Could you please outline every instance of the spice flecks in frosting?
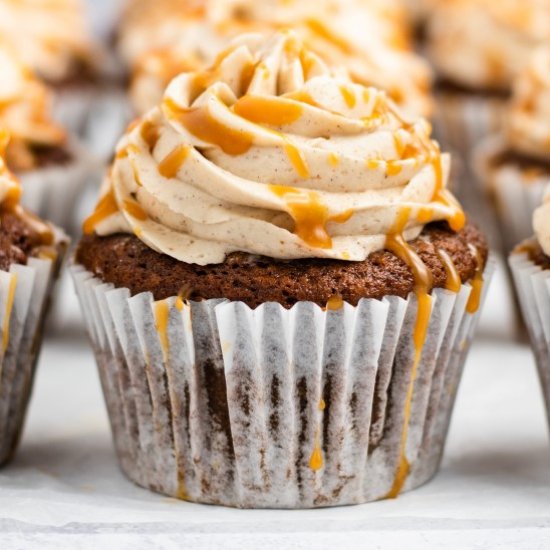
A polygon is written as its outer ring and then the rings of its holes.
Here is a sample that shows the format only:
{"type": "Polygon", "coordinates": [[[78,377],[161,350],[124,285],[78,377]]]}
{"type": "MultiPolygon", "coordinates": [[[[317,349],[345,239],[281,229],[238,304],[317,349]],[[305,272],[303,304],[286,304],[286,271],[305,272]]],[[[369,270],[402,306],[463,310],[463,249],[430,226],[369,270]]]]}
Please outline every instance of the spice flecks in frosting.
{"type": "Polygon", "coordinates": [[[293,33],[284,31],[266,40],[257,35],[239,39],[219,57],[216,64],[203,72],[182,74],[169,85],[161,106],[154,109],[120,141],[115,162],[98,209],[86,223],[84,231],[102,234],[139,229],[139,238],[154,249],[191,264],[221,263],[229,252],[240,251],[286,259],[314,257],[355,261],[365,259],[371,252],[382,249],[405,209],[409,214],[402,227],[404,241],[417,237],[426,222],[447,219],[456,230],[465,222],[460,207],[446,189],[450,161],[430,138],[430,127],[424,120],[408,121],[382,91],[366,88],[332,72],[319,58],[304,48],[293,33]],[[148,216],[140,220],[123,208],[126,200],[136,201],[148,216]],[[244,84],[241,76],[253,67],[244,84]]]}

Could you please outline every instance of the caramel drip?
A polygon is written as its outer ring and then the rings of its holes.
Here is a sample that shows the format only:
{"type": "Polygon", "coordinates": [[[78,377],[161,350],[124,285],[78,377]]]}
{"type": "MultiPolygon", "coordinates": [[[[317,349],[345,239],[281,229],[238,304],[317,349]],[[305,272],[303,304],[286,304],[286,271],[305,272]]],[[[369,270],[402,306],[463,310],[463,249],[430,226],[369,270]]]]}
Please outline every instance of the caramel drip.
{"type": "Polygon", "coordinates": [[[165,362],[169,356],[169,343],[168,332],[169,310],[169,306],[166,300],[155,302],[154,307],[154,311],[156,327],[163,353],[165,362]]]}
{"type": "Polygon", "coordinates": [[[184,302],[182,297],[180,296],[179,295],[176,299],[175,304],[176,309],[179,311],[183,311],[184,307],[184,302]]]}
{"type": "Polygon", "coordinates": [[[5,354],[9,344],[9,337],[11,316],[17,284],[17,274],[13,273],[11,276],[8,291],[3,328],[2,337],[2,342],[3,354],[5,354]]]}
{"type": "Polygon", "coordinates": [[[326,309],[330,311],[336,311],[342,309],[344,305],[344,302],[342,298],[339,294],[335,294],[331,296],[327,302],[326,309]]]}
{"type": "Polygon", "coordinates": [[[386,174],[389,176],[394,176],[399,174],[402,170],[402,165],[398,162],[400,161],[391,161],[391,160],[386,162],[386,174]]]}
{"type": "Polygon", "coordinates": [[[432,162],[436,180],[435,190],[432,198],[432,202],[438,202],[452,208],[454,212],[452,216],[446,220],[453,231],[459,231],[464,227],[466,220],[465,215],[457,200],[455,198],[444,186],[442,163],[442,159],[439,151],[432,162]]]}
{"type": "Polygon", "coordinates": [[[432,287],[432,275],[424,263],[403,237],[403,233],[410,218],[411,208],[406,207],[401,209],[391,232],[387,235],[385,247],[402,260],[412,271],[415,283],[414,290],[417,300],[417,314],[413,336],[413,340],[415,353],[411,375],[406,397],[404,413],[404,421],[400,449],[400,460],[392,486],[386,498],[396,498],[402,490],[410,470],[410,465],[406,457],[406,448],[414,389],[423,348],[426,338],[431,313],[432,301],[429,293],[432,287]]]}
{"type": "Polygon", "coordinates": [[[319,433],[315,437],[315,446],[313,447],[313,451],[309,459],[309,467],[314,471],[320,470],[323,466],[324,463],[323,458],[323,452],[321,449],[321,444],[319,441],[319,433]]]}
{"type": "Polygon", "coordinates": [[[346,104],[349,109],[353,109],[355,107],[356,103],[356,97],[354,92],[344,85],[341,85],[339,88],[342,96],[346,104]]]}
{"type": "Polygon", "coordinates": [[[319,106],[317,102],[313,98],[310,94],[303,90],[297,90],[299,91],[289,93],[285,95],[286,98],[294,100],[315,107],[319,106]]]}
{"type": "Polygon", "coordinates": [[[153,151],[160,137],[160,131],[159,127],[148,120],[143,122],[140,133],[142,138],[147,145],[151,153],[153,151]]]}
{"type": "Polygon", "coordinates": [[[446,279],[445,288],[450,291],[454,293],[458,293],[461,289],[462,283],[460,276],[452,259],[448,253],[443,249],[439,249],[437,252],[439,257],[443,264],[446,272],[446,279]]]}
{"type": "Polygon", "coordinates": [[[329,222],[343,223],[349,220],[353,214],[352,209],[335,216],[330,216],[328,207],[321,202],[317,193],[311,191],[307,191],[287,186],[277,185],[270,185],[269,188],[273,193],[284,200],[295,222],[294,233],[307,244],[312,247],[317,248],[328,249],[332,248],[332,240],[328,232],[326,227],[329,222]]]}
{"type": "Polygon", "coordinates": [[[319,403],[319,409],[320,411],[324,411],[326,407],[326,403],[325,403],[324,399],[321,399],[319,403]]]}
{"type": "Polygon", "coordinates": [[[288,100],[277,98],[246,95],[242,97],[233,105],[232,109],[235,113],[244,118],[255,123],[271,125],[272,126],[281,126],[293,123],[301,116],[303,111],[302,106],[295,102],[288,100]]]}
{"type": "Polygon", "coordinates": [[[189,148],[183,145],[179,145],[172,151],[159,163],[158,168],[159,173],[165,178],[170,179],[175,177],[187,158],[190,152],[189,148]]]}
{"type": "Polygon", "coordinates": [[[246,153],[253,144],[253,136],[245,131],[238,131],[226,126],[210,116],[208,112],[203,108],[194,108],[188,109],[180,107],[170,99],[164,100],[164,107],[168,114],[168,117],[174,119],[187,129],[192,135],[205,142],[220,147],[226,154],[233,155],[238,155],[246,153]]]}
{"type": "Polygon", "coordinates": [[[103,196],[99,201],[93,214],[86,219],[83,224],[83,234],[89,234],[93,233],[97,225],[107,218],[119,211],[119,208],[114,193],[113,189],[110,189],[108,193],[103,196]]]}
{"type": "Polygon", "coordinates": [[[139,220],[143,221],[147,220],[148,216],[146,212],[139,203],[131,200],[126,199],[124,202],[124,210],[133,217],[139,220]]]}
{"type": "Polygon", "coordinates": [[[484,281],[483,273],[484,269],[483,263],[480,251],[472,245],[469,246],[476,259],[476,271],[473,279],[471,282],[471,292],[467,303],[466,310],[469,314],[473,314],[477,312],[480,306],[481,299],[484,281]]]}
{"type": "Polygon", "coordinates": [[[308,178],[310,174],[306,161],[301,150],[297,147],[290,141],[282,136],[285,143],[284,150],[288,158],[294,167],[297,173],[303,178],[308,178]]]}
{"type": "Polygon", "coordinates": [[[337,167],[340,162],[340,158],[338,154],[334,152],[330,152],[328,156],[328,163],[333,167],[337,167]]]}

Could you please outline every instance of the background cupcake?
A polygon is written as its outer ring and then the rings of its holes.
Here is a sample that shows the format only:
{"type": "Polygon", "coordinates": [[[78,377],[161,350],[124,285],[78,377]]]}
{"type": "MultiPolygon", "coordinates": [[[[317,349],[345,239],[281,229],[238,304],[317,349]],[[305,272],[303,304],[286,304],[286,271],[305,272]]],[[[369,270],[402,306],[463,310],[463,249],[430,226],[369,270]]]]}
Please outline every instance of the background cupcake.
{"type": "Polygon", "coordinates": [[[532,214],[541,201],[546,186],[550,179],[550,49],[544,48],[536,52],[515,83],[513,96],[508,106],[508,111],[502,133],[487,140],[479,147],[476,160],[480,176],[494,200],[498,210],[502,239],[508,253],[516,244],[532,235],[532,214]]]}
{"type": "MultiPolygon", "coordinates": [[[[21,190],[16,180],[8,170],[2,156],[0,156],[0,309],[1,313],[0,320],[1,339],[0,348],[0,464],[4,464],[14,453],[19,439],[30,394],[34,372],[42,338],[42,331],[53,280],[56,276],[68,243],[64,233],[25,210],[18,204],[21,190]]],[[[0,137],[0,148],[3,156],[7,143],[7,134],[2,131],[0,137]]]]}
{"type": "Polygon", "coordinates": [[[146,487],[187,500],[243,507],[314,507],[356,503],[394,496],[431,478],[438,466],[461,370],[485,287],[487,247],[482,235],[465,221],[463,211],[446,189],[450,161],[430,138],[426,121],[406,122],[385,93],[336,76],[290,32],[266,39],[248,36],[220,54],[214,66],[202,72],[182,74],[171,83],[160,106],[150,111],[121,141],[97,209],[86,222],[72,272],[97,359],[119,459],[128,477],[146,487]]]}
{"type": "Polygon", "coordinates": [[[262,32],[267,35],[278,29],[292,27],[310,48],[332,66],[346,68],[354,81],[384,89],[405,111],[417,115],[429,115],[432,108],[430,94],[431,74],[427,64],[412,52],[409,35],[403,12],[393,3],[334,0],[294,2],[253,2],[246,0],[221,1],[211,0],[197,5],[193,3],[180,3],[175,10],[162,8],[162,4],[150,3],[139,9],[130,4],[128,19],[124,17],[120,32],[119,48],[122,57],[130,67],[133,74],[131,93],[134,105],[141,114],[159,102],[163,91],[172,78],[183,70],[195,70],[213,62],[217,53],[234,37],[243,32],[262,32]]]}
{"type": "Polygon", "coordinates": [[[92,159],[78,143],[75,138],[70,136],[58,123],[54,122],[51,110],[51,93],[18,58],[14,51],[7,44],[0,43],[0,77],[3,83],[0,89],[0,127],[9,132],[12,137],[6,152],[6,161],[9,167],[21,180],[25,189],[23,203],[40,215],[52,220],[67,229],[74,227],[75,206],[79,197],[96,168],[92,159]]]}
{"type": "Polygon", "coordinates": [[[535,356],[547,408],[547,414],[550,422],[550,308],[550,294],[548,282],[550,278],[550,187],[548,187],[542,204],[535,212],[532,218],[535,236],[519,245],[510,255],[509,261],[515,281],[520,304],[535,356]]]}
{"type": "Polygon", "coordinates": [[[550,39],[550,6],[547,2],[511,0],[495,2],[491,0],[453,0],[436,3],[428,25],[428,51],[440,77],[438,96],[438,131],[445,144],[467,156],[471,145],[501,127],[503,111],[515,77],[523,70],[533,50],[550,39]]]}
{"type": "Polygon", "coordinates": [[[86,5],[80,0],[55,0],[51,1],[37,0],[0,0],[0,37],[9,44],[27,66],[54,91],[53,113],[56,120],[75,134],[87,140],[98,154],[104,153],[106,146],[110,151],[123,131],[129,115],[124,106],[124,96],[121,89],[120,77],[111,57],[93,39],[86,20],[86,5]]]}

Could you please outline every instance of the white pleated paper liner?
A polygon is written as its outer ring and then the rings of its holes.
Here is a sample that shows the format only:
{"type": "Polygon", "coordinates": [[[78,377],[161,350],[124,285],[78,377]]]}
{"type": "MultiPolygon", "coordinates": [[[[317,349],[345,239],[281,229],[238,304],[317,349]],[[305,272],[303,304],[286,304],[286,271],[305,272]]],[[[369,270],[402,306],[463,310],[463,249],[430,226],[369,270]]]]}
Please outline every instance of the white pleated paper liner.
{"type": "Polygon", "coordinates": [[[7,462],[15,452],[20,436],[30,395],[37,360],[41,344],[44,321],[53,284],[61,263],[64,250],[59,247],[60,256],[57,260],[29,258],[27,265],[11,264],[9,272],[0,271],[0,464],[7,462]]]}
{"type": "Polygon", "coordinates": [[[526,252],[513,252],[509,257],[509,263],[513,276],[524,320],[528,331],[536,361],[542,388],[546,404],[547,415],[550,423],[550,270],[545,270],[534,263],[526,252]]]}
{"type": "Polygon", "coordinates": [[[21,202],[24,206],[42,218],[47,220],[62,228],[69,233],[75,234],[79,229],[79,221],[77,217],[77,208],[80,197],[88,186],[98,187],[104,170],[102,164],[92,155],[88,151],[85,146],[72,139],[69,144],[70,161],[60,166],[54,165],[39,169],[22,172],[16,174],[22,185],[23,190],[21,202]]]}
{"type": "Polygon", "coordinates": [[[507,149],[506,145],[500,137],[489,137],[481,142],[476,149],[473,158],[473,165],[485,190],[494,199],[504,251],[506,256],[517,244],[532,236],[532,219],[535,209],[541,204],[546,187],[550,181],[550,177],[531,177],[517,165],[501,163],[497,168],[491,162],[507,149]]]}
{"type": "MultiPolygon", "coordinates": [[[[98,365],[119,459],[126,475],[140,485],[168,495],[196,502],[251,508],[304,508],[354,504],[384,498],[391,490],[399,467],[407,391],[414,362],[413,335],[417,310],[416,298],[388,297],[382,300],[363,299],[356,308],[346,303],[340,310],[324,310],[310,302],[300,302],[289,310],[270,302],[252,310],[241,302],[214,300],[184,303],[173,298],[157,303],[149,292],[131,297],[128,289],[118,289],[99,280],[81,266],[73,265],[71,270],[98,365]]],[[[429,329],[414,387],[405,456],[411,467],[403,490],[410,490],[429,480],[438,468],[462,368],[478,317],[465,312],[471,287],[465,284],[457,294],[441,289],[434,290],[429,329]]],[[[484,273],[487,283],[493,270],[491,264],[484,273]]]]}
{"type": "Polygon", "coordinates": [[[53,108],[53,116],[57,121],[76,135],[85,143],[91,153],[104,162],[108,162],[112,157],[116,144],[123,135],[128,124],[134,116],[124,87],[113,85],[96,86],[90,85],[57,91],[53,108]]]}

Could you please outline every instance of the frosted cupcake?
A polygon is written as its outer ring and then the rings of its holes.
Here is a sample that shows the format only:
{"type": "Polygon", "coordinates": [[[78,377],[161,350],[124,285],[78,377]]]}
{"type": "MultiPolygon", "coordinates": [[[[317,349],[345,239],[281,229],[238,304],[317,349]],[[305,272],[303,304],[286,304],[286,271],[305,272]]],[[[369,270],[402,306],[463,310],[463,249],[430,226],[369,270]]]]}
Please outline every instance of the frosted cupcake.
{"type": "Polygon", "coordinates": [[[546,186],[550,180],[550,49],[544,48],[536,52],[515,83],[513,96],[507,108],[507,114],[502,133],[488,139],[478,148],[476,162],[480,176],[495,201],[500,219],[501,233],[508,253],[519,242],[532,235],[532,214],[541,201],[546,186]]]}
{"type": "Polygon", "coordinates": [[[210,69],[183,74],[172,81],[160,105],[151,110],[119,143],[116,158],[96,210],[85,224],[72,271],[100,371],[119,458],[124,472],[139,485],[182,499],[230,506],[300,508],[351,504],[396,496],[429,480],[437,471],[460,374],[489,276],[486,241],[476,228],[467,224],[461,208],[446,188],[450,160],[429,137],[429,125],[423,120],[407,121],[383,92],[335,75],[290,32],[266,38],[248,36],[225,50],[210,69]]]}
{"type": "Polygon", "coordinates": [[[21,181],[25,189],[23,203],[36,213],[67,229],[75,222],[73,218],[77,200],[95,167],[90,158],[80,145],[57,123],[53,121],[51,110],[51,91],[33,75],[32,71],[21,62],[10,48],[0,42],[0,77],[2,84],[0,88],[0,127],[9,132],[12,137],[6,152],[6,159],[9,169],[14,172],[21,181]]]}
{"type": "Polygon", "coordinates": [[[8,139],[6,132],[0,132],[0,361],[0,465],[9,460],[15,451],[19,439],[32,386],[34,371],[41,343],[44,320],[54,278],[57,273],[68,243],[62,232],[24,209],[19,203],[21,189],[15,178],[9,171],[3,159],[8,139]]]}
{"type": "Polygon", "coordinates": [[[546,191],[542,205],[537,208],[532,218],[534,232],[534,236],[520,244],[510,255],[509,262],[514,278],[524,320],[528,330],[538,369],[540,379],[545,399],[548,417],[550,422],[550,308],[550,293],[549,289],[550,271],[550,185],[546,191]]]}
{"type": "Polygon", "coordinates": [[[169,81],[183,70],[196,70],[213,62],[217,53],[228,44],[230,39],[243,32],[262,32],[269,36],[277,28],[292,27],[310,48],[322,57],[332,66],[346,68],[355,82],[385,89],[404,111],[417,115],[429,115],[431,111],[431,73],[426,63],[411,51],[406,28],[401,12],[394,13],[390,5],[360,2],[356,0],[325,0],[321,2],[252,2],[248,0],[225,2],[210,0],[197,9],[188,6],[187,12],[180,6],[181,14],[175,17],[170,10],[159,21],[151,14],[152,23],[143,16],[144,23],[122,26],[120,48],[123,56],[133,68],[133,81],[131,95],[138,112],[143,113],[159,102],[169,81]]]}
{"type": "Polygon", "coordinates": [[[430,20],[428,32],[428,50],[441,78],[439,98],[440,102],[439,119],[441,137],[452,147],[468,154],[468,149],[480,139],[499,129],[502,124],[503,111],[514,80],[526,65],[533,50],[550,39],[550,4],[536,0],[505,0],[497,2],[490,0],[452,0],[437,3],[430,20]]]}

